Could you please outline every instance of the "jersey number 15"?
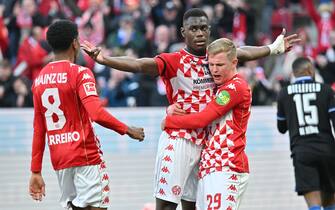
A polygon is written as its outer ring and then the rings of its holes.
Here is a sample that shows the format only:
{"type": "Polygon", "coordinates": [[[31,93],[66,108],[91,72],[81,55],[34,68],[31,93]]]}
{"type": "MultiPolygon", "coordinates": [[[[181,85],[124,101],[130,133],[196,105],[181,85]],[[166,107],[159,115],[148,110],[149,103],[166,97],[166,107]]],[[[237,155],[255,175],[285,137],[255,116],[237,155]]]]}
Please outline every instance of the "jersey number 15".
{"type": "Polygon", "coordinates": [[[311,105],[311,101],[315,101],[316,99],[316,93],[307,93],[303,94],[295,94],[293,97],[296,107],[296,111],[298,119],[299,126],[312,125],[316,125],[319,123],[318,114],[318,110],[316,105],[311,105]]]}

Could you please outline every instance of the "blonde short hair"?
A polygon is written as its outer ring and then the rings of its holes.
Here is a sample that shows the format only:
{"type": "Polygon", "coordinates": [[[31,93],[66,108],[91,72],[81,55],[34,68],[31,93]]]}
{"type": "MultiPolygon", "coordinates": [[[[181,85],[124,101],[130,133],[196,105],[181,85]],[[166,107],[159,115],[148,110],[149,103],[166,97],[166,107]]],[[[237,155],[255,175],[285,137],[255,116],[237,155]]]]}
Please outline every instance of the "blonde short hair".
{"type": "Polygon", "coordinates": [[[235,59],[237,56],[236,47],[233,42],[229,39],[225,38],[221,38],[214,41],[207,47],[208,55],[215,55],[219,53],[226,53],[228,59],[235,59]]]}

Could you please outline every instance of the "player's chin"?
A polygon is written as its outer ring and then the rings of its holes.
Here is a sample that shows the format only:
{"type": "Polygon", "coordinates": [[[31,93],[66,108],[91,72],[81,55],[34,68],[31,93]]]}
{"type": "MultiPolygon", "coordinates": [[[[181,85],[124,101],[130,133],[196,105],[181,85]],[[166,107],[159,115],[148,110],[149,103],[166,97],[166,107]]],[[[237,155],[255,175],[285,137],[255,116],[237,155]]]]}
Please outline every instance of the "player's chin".
{"type": "Polygon", "coordinates": [[[200,43],[196,43],[195,45],[195,49],[198,51],[205,51],[207,46],[206,47],[206,43],[204,42],[200,43]]]}
{"type": "Polygon", "coordinates": [[[218,86],[223,84],[223,82],[221,78],[213,78],[215,84],[218,86]]]}

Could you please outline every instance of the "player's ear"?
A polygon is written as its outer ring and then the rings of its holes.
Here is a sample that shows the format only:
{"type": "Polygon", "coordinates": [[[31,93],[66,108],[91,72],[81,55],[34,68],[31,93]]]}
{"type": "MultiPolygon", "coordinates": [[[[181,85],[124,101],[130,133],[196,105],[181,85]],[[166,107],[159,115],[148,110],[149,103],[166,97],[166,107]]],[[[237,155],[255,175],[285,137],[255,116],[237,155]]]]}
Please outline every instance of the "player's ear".
{"type": "Polygon", "coordinates": [[[237,66],[238,62],[238,59],[236,58],[235,57],[232,61],[233,65],[237,66]]]}
{"type": "Polygon", "coordinates": [[[181,29],[181,34],[184,39],[185,37],[185,31],[184,27],[181,27],[180,31],[181,29]]]}
{"type": "Polygon", "coordinates": [[[77,38],[75,38],[74,40],[73,38],[72,45],[72,46],[74,50],[78,50],[79,46],[79,43],[77,38]]]}

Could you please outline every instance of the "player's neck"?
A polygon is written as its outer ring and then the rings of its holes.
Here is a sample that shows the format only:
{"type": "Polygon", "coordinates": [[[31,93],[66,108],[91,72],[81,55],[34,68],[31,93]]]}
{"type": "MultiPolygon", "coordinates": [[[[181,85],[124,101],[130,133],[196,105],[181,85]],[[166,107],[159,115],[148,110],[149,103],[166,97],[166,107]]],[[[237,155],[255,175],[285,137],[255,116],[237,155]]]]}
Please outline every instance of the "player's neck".
{"type": "Polygon", "coordinates": [[[58,53],[60,54],[55,54],[54,57],[54,61],[67,60],[73,63],[74,63],[74,56],[68,55],[70,54],[62,53],[58,53]]]}
{"type": "Polygon", "coordinates": [[[76,62],[75,61],[75,57],[74,52],[70,50],[66,50],[66,51],[55,53],[55,57],[54,60],[57,61],[66,60],[71,62],[72,63],[76,62]]]}
{"type": "Polygon", "coordinates": [[[206,50],[202,51],[195,51],[186,46],[186,48],[184,50],[189,53],[196,56],[206,56],[206,50]]]}

